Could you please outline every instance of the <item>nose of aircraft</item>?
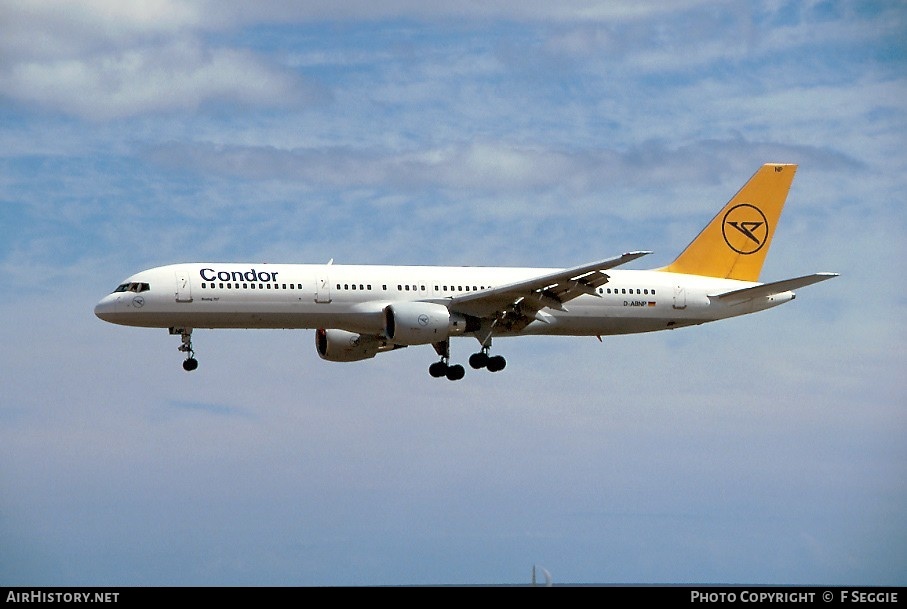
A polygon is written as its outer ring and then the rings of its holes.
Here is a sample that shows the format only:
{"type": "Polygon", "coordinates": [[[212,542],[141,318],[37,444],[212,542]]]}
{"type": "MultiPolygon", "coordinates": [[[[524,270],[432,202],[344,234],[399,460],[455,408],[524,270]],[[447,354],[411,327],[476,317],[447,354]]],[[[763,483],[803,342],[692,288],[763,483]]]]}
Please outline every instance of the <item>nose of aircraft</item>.
{"type": "Polygon", "coordinates": [[[94,309],[95,315],[100,319],[105,321],[112,322],[115,311],[118,303],[118,298],[112,294],[105,297],[97,303],[94,309]]]}

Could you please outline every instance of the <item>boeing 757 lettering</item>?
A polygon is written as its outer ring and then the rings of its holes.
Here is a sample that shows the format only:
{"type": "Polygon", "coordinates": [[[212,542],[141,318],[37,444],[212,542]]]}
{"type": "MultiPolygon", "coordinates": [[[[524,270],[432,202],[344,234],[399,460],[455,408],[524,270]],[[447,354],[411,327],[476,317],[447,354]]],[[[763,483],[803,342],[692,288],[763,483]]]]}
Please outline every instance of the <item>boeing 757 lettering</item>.
{"type": "Polygon", "coordinates": [[[833,273],[820,273],[760,284],[759,276],[796,170],[796,164],[764,164],[670,265],[652,270],[614,270],[651,252],[637,251],[565,269],[537,268],[394,266],[319,264],[189,263],[152,268],[129,277],[95,306],[95,314],[104,321],[129,326],[165,328],[182,339],[179,350],[187,355],[182,365],[187,372],[198,368],[191,339],[195,328],[258,328],[315,329],[315,347],[320,358],[335,362],[352,362],[407,346],[432,345],[440,359],[429,366],[431,376],[459,380],[466,374],[463,365],[451,363],[450,339],[459,336],[473,337],[479,349],[467,359],[472,368],[497,372],[506,366],[503,356],[490,354],[493,338],[532,335],[601,336],[674,329],[761,311],[794,300],[796,289],[837,276],[833,273]]]}

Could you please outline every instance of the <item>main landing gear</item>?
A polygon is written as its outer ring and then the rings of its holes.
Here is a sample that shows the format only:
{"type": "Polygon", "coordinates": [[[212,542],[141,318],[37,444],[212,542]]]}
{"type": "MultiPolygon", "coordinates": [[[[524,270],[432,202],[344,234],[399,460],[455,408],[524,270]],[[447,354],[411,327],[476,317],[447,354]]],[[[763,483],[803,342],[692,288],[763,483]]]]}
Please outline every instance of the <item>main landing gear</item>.
{"type": "Polygon", "coordinates": [[[504,369],[506,365],[506,361],[504,357],[499,355],[493,356],[489,356],[490,345],[483,346],[481,351],[473,354],[469,358],[469,364],[474,369],[486,368],[489,372],[497,372],[504,369]]]}
{"type": "Polygon", "coordinates": [[[440,361],[436,362],[429,366],[429,372],[432,377],[438,378],[446,376],[448,379],[453,381],[462,379],[465,375],[465,370],[463,366],[458,364],[450,365],[448,358],[444,358],[440,361]]]}
{"type": "Polygon", "coordinates": [[[170,328],[170,335],[180,334],[182,342],[178,349],[179,351],[187,354],[187,356],[183,363],[183,367],[185,371],[190,372],[196,370],[198,366],[198,362],[195,358],[191,340],[192,328],[170,328]]]}
{"type": "MultiPolygon", "coordinates": [[[[460,364],[450,365],[449,341],[444,341],[433,345],[436,351],[441,357],[440,361],[434,363],[429,366],[429,374],[435,378],[445,377],[452,381],[459,380],[465,376],[465,368],[460,364]]],[[[490,339],[488,344],[484,345],[480,352],[472,354],[469,358],[469,364],[474,369],[486,368],[489,372],[496,372],[504,369],[507,361],[501,356],[489,356],[490,344],[490,339]]]]}
{"type": "Polygon", "coordinates": [[[441,358],[440,361],[434,363],[429,366],[429,373],[432,377],[437,378],[445,377],[452,381],[459,380],[465,376],[465,370],[461,364],[450,365],[450,358],[449,341],[441,341],[432,345],[441,358]]]}

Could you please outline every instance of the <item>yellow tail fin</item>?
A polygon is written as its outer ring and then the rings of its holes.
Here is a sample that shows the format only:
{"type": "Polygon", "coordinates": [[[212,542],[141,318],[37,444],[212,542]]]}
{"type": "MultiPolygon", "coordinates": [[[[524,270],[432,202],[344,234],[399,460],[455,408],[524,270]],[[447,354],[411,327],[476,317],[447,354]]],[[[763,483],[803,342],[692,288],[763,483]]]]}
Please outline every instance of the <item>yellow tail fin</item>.
{"type": "Polygon", "coordinates": [[[762,166],[745,185],[725,206],[675,260],[662,271],[757,282],[783,207],[798,165],[770,163],[762,166]]]}

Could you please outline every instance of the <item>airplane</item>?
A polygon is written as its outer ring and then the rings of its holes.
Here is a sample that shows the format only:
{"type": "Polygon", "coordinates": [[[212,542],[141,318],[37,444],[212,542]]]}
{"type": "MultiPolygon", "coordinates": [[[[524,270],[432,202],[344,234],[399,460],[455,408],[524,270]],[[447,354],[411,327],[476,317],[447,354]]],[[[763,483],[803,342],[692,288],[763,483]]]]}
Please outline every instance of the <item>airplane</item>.
{"type": "Polygon", "coordinates": [[[315,329],[315,349],[322,360],[350,363],[408,346],[432,345],[440,359],[428,366],[431,377],[462,380],[466,368],[451,362],[450,339],[460,336],[474,337],[480,348],[467,359],[472,368],[498,372],[507,365],[503,356],[490,354],[493,338],[531,335],[601,336],[675,329],[761,311],[794,300],[793,290],[838,276],[834,273],[818,273],[767,283],[757,281],[798,165],[770,163],[763,165],[671,264],[651,270],[614,270],[651,252],[637,251],[565,269],[543,268],[355,265],[325,264],[183,263],[152,268],[129,277],[94,307],[100,320],[127,326],[165,328],[182,339],[179,350],[187,355],[182,366],[187,372],[198,368],[191,337],[195,328],[248,328],[315,329]]]}

